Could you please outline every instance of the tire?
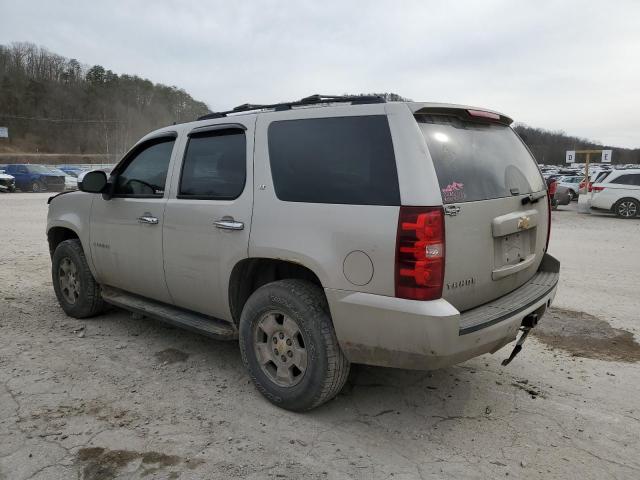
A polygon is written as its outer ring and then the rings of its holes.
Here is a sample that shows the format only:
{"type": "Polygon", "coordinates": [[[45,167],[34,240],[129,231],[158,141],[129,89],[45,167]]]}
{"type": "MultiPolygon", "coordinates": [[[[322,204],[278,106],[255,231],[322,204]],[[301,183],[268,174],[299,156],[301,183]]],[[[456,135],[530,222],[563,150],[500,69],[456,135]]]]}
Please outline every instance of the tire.
{"type": "Polygon", "coordinates": [[[60,243],[55,250],[52,260],[52,279],[55,293],[60,305],[67,315],[76,318],[85,318],[97,315],[104,310],[104,303],[101,297],[99,284],[97,284],[90,270],[81,244],[78,239],[70,239],[60,243]]]}
{"type": "Polygon", "coordinates": [[[575,200],[576,199],[576,195],[574,191],[572,190],[568,190],[569,202],[571,202],[575,200]]]}
{"type": "Polygon", "coordinates": [[[614,204],[613,211],[618,217],[627,219],[636,218],[640,213],[640,202],[632,198],[624,198],[619,200],[614,204]]]}
{"type": "Polygon", "coordinates": [[[270,401],[277,406],[291,411],[307,411],[325,403],[339,393],[347,380],[350,364],[339,347],[324,293],[320,287],[308,281],[293,279],[288,279],[267,284],[255,291],[246,302],[241,315],[239,329],[239,340],[242,359],[257,389],[270,401]]]}
{"type": "Polygon", "coordinates": [[[31,192],[36,193],[46,190],[39,182],[35,181],[31,184],[31,192]]]}

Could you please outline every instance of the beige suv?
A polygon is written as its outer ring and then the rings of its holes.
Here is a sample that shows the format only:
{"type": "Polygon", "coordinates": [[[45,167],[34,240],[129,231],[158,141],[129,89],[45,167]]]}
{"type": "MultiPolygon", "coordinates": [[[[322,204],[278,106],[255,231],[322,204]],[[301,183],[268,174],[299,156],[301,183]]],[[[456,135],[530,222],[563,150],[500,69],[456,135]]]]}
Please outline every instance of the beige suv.
{"type": "Polygon", "coordinates": [[[380,97],[326,97],[315,95],[295,102],[272,105],[244,105],[228,112],[210,114],[194,122],[169,126],[148,134],[130,150],[108,176],[99,170],[84,175],[79,191],[50,198],[47,232],[52,259],[53,286],[65,313],[78,319],[99,314],[107,303],[221,339],[239,339],[242,358],[257,388],[274,404],[296,411],[312,409],[335,396],[345,383],[351,363],[418,369],[439,369],[501,348],[524,332],[510,358],[519,351],[521,343],[554,298],[560,264],[546,253],[551,222],[545,183],[530,152],[510,127],[512,120],[502,114],[463,106],[412,102],[384,102],[380,97]]]}

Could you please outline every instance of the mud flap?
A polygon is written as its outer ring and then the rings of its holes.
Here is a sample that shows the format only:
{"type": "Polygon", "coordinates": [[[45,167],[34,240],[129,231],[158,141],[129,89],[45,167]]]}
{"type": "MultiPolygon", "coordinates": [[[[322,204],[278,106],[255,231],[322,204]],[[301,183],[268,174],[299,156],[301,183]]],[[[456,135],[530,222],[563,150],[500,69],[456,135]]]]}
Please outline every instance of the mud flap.
{"type": "Polygon", "coordinates": [[[523,326],[521,329],[522,333],[515,346],[509,357],[501,362],[501,366],[507,366],[517,355],[522,349],[522,346],[528,335],[532,327],[523,326]]]}

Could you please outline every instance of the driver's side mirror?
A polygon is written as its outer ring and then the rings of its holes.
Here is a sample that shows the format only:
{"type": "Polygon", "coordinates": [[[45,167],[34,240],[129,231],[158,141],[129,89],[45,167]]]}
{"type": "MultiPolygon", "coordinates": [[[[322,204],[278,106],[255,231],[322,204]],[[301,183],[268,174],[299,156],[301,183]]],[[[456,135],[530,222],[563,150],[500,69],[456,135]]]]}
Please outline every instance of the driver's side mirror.
{"type": "Polygon", "coordinates": [[[103,171],[91,171],[86,173],[78,183],[78,187],[81,191],[89,193],[103,193],[108,183],[107,174],[103,171]]]}

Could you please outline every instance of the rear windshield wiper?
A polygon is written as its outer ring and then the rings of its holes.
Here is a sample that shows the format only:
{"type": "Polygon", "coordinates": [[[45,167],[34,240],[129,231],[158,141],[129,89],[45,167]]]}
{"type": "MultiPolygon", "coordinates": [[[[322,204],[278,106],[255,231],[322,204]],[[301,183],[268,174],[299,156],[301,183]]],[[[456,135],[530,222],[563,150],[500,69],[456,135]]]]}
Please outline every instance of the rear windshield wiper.
{"type": "Polygon", "coordinates": [[[538,202],[542,197],[543,199],[546,195],[546,190],[545,192],[541,192],[537,194],[530,194],[522,199],[521,201],[523,205],[529,204],[530,203],[532,204],[538,202]]]}

